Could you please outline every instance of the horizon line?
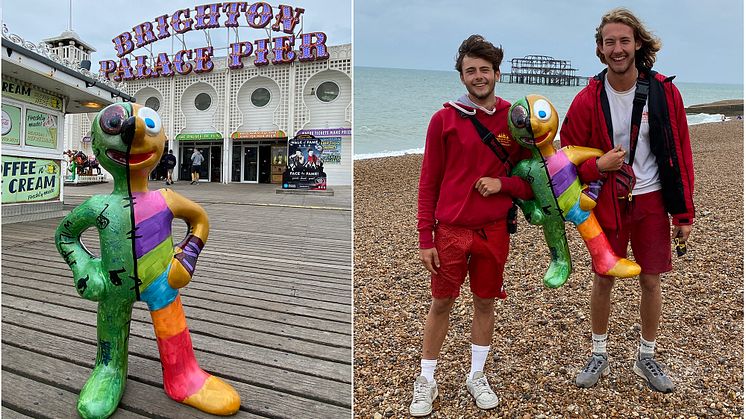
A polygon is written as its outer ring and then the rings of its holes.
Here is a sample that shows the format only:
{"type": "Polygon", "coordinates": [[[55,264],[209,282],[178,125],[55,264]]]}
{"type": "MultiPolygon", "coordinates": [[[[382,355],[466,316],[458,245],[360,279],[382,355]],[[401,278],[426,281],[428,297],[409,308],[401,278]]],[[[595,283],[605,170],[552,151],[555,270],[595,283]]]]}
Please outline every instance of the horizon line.
{"type": "MultiPolygon", "coordinates": [[[[455,71],[455,69],[446,70],[442,69],[422,68],[415,68],[393,67],[386,67],[367,65],[354,65],[353,68],[369,68],[380,69],[401,70],[424,71],[444,72],[448,72],[455,71]]],[[[708,84],[717,84],[739,86],[743,87],[744,83],[723,82],[687,81],[682,80],[681,83],[708,84]]],[[[590,78],[596,75],[595,74],[590,76],[579,76],[577,77],[590,78]]],[[[501,73],[502,74],[511,74],[509,73],[501,73]]]]}

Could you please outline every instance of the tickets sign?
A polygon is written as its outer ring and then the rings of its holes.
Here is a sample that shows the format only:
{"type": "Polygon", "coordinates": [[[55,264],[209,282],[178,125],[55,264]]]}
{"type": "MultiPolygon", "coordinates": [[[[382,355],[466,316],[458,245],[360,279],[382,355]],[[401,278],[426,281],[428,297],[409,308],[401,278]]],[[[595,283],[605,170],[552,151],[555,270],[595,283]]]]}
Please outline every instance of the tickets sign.
{"type": "Polygon", "coordinates": [[[342,141],[341,137],[319,137],[320,145],[323,151],[323,160],[324,164],[329,165],[337,165],[341,164],[342,141]]]}

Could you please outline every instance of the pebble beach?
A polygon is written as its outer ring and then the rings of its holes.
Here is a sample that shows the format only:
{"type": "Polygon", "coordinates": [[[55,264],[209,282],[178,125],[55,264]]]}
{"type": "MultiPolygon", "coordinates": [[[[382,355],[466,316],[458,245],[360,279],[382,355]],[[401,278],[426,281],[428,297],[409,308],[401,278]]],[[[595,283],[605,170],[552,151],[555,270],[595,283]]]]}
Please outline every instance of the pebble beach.
{"type": "MultiPolygon", "coordinates": [[[[639,339],[639,284],[636,279],[617,280],[613,292],[608,346],[611,373],[591,389],[576,388],[573,379],[590,354],[590,258],[576,230],[566,224],[575,270],[565,286],[555,290],[543,288],[542,278],[550,258],[539,227],[530,225],[519,215],[518,233],[513,235],[504,279],[509,298],[496,302],[496,327],[485,373],[501,401],[496,409],[480,411],[464,386],[470,360],[471,300],[467,282],[451,314],[451,323],[435,375],[440,390],[431,418],[508,417],[512,418],[607,417],[743,417],[743,120],[690,126],[694,162],[696,219],[686,255],[674,259],[674,271],[663,275],[663,313],[657,341],[657,359],[662,362],[678,389],[672,394],[655,393],[631,370],[639,339]]],[[[422,331],[430,303],[429,276],[418,260],[416,222],[417,187],[422,154],[354,161],[354,402],[356,418],[407,418],[413,382],[419,371],[422,331]]]]}

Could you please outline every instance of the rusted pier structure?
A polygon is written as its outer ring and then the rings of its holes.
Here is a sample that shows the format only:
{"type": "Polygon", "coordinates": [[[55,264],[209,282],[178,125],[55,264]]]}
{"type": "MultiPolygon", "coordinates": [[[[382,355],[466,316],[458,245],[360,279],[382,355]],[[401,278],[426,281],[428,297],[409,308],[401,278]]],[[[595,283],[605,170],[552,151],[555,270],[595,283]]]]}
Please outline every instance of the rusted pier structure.
{"type": "Polygon", "coordinates": [[[587,78],[576,75],[577,69],[572,68],[570,60],[559,60],[549,56],[539,55],[528,55],[522,58],[515,58],[511,59],[511,73],[501,75],[501,82],[527,84],[551,85],[562,86],[579,86],[587,84],[587,78]]]}

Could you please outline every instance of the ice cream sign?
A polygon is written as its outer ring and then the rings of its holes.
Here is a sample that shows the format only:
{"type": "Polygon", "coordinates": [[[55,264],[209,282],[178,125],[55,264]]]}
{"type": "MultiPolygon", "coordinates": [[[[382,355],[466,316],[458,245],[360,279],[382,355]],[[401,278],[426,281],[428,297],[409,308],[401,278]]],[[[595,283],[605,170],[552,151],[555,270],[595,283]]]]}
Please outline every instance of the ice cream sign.
{"type": "Polygon", "coordinates": [[[8,134],[12,130],[13,126],[12,120],[10,114],[3,109],[2,112],[2,135],[4,136],[8,134]]]}
{"type": "Polygon", "coordinates": [[[14,203],[40,201],[55,199],[59,197],[60,189],[60,161],[8,156],[2,155],[2,203],[14,203]]]}
{"type": "Polygon", "coordinates": [[[26,145],[54,149],[56,149],[58,144],[58,129],[57,116],[42,112],[39,112],[31,109],[27,109],[26,116],[26,145]]]}
{"type": "Polygon", "coordinates": [[[301,21],[304,9],[281,4],[275,9],[268,3],[228,2],[196,6],[192,9],[180,9],[169,15],[165,14],[133,27],[131,32],[123,32],[112,40],[120,61],[108,60],[100,61],[100,75],[115,81],[182,75],[209,72],[214,68],[213,57],[215,50],[212,45],[189,49],[184,42],[184,33],[196,30],[207,30],[223,27],[228,29],[242,27],[264,29],[263,33],[269,34],[275,32],[278,36],[261,38],[250,41],[235,40],[227,45],[227,66],[232,69],[240,69],[248,59],[256,66],[288,64],[296,60],[303,61],[325,60],[329,58],[326,42],[327,38],[325,32],[293,32],[301,21]],[[166,53],[135,55],[133,51],[172,36],[176,37],[184,48],[170,56],[166,53]]]}

